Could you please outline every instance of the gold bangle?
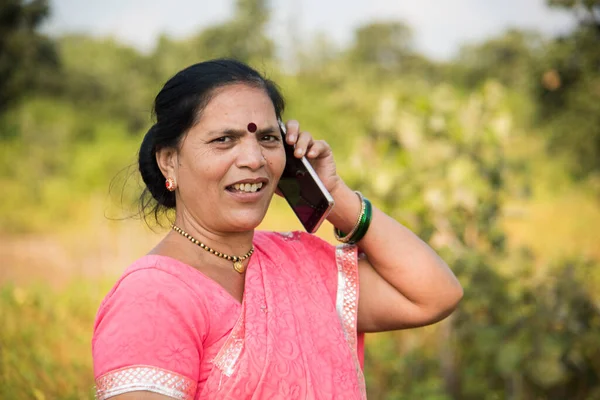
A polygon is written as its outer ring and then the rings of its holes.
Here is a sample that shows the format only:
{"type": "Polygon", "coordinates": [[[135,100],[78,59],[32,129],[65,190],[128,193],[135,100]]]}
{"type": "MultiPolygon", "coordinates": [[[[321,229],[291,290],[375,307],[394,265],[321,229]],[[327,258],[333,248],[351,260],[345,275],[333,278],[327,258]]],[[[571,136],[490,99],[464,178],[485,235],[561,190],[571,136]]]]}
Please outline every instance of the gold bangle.
{"type": "Polygon", "coordinates": [[[352,229],[347,235],[339,236],[344,234],[338,229],[334,227],[334,235],[337,240],[343,243],[348,243],[353,236],[356,232],[360,225],[360,223],[365,213],[366,209],[366,202],[364,201],[364,197],[361,192],[355,191],[359,198],[361,202],[361,209],[356,223],[352,229]]]}

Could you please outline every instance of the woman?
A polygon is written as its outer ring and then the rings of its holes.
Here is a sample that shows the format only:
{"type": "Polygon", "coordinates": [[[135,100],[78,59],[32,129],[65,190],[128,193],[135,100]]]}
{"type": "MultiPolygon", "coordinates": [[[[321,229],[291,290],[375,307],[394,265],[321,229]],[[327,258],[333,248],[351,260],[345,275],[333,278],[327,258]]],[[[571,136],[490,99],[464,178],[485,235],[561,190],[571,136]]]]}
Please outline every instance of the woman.
{"type": "Polygon", "coordinates": [[[423,326],[443,319],[454,309],[462,296],[462,288],[445,263],[418,237],[349,188],[337,174],[330,146],[300,130],[297,121],[288,121],[285,141],[295,146],[295,157],[306,155],[336,203],[328,218],[345,244],[335,247],[303,231],[286,234],[254,231],[264,217],[286,163],[279,122],[285,104],[275,85],[246,65],[232,60],[216,60],[193,65],[171,78],[155,99],[156,122],[143,139],[139,154],[139,168],[147,189],[156,202],[155,212],[175,208],[174,227],[155,248],[128,268],[102,303],[96,320],[92,351],[99,399],[360,399],[366,397],[361,365],[363,333],[423,326]]]}

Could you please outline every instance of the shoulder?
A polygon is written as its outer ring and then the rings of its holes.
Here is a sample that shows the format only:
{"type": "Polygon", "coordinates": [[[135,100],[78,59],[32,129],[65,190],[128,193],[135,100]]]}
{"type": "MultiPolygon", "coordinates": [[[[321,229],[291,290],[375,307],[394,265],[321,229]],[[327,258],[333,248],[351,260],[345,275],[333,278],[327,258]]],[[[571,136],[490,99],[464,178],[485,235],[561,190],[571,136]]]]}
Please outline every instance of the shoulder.
{"type": "Polygon", "coordinates": [[[194,386],[203,352],[203,343],[209,329],[205,311],[199,297],[185,280],[186,270],[169,260],[150,256],[141,258],[128,267],[104,300],[97,314],[92,339],[92,351],[95,377],[99,389],[125,392],[138,389],[147,383],[151,383],[155,389],[165,389],[154,381],[155,377],[169,377],[170,381],[194,386]],[[126,377],[131,385],[121,384],[126,377]]]}
{"type": "Polygon", "coordinates": [[[154,256],[146,256],[139,259],[129,266],[118,280],[102,302],[98,310],[94,326],[96,332],[101,331],[103,327],[134,321],[138,322],[145,321],[169,320],[181,316],[189,316],[182,318],[194,326],[199,321],[207,321],[206,303],[202,298],[203,291],[196,286],[200,284],[197,280],[190,279],[192,271],[188,271],[185,265],[166,257],[154,256]]]}
{"type": "Polygon", "coordinates": [[[187,353],[197,353],[209,330],[208,314],[204,302],[184,279],[187,272],[177,270],[177,265],[168,260],[151,256],[141,258],[128,267],[101,304],[95,320],[92,342],[95,369],[98,374],[128,365],[152,365],[169,350],[171,345],[183,343],[187,353]]]}
{"type": "Polygon", "coordinates": [[[186,296],[190,296],[194,291],[189,282],[188,275],[190,271],[184,270],[178,261],[167,257],[155,256],[144,256],[136,261],[128,267],[117,281],[102,303],[101,308],[113,298],[118,297],[138,295],[143,292],[145,298],[162,295],[170,297],[186,296]]]}

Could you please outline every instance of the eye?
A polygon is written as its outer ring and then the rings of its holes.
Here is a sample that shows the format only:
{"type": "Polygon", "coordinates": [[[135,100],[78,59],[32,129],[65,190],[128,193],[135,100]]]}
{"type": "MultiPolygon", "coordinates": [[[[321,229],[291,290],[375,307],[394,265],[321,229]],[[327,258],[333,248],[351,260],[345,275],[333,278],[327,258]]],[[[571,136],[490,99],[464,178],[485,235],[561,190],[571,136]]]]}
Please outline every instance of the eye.
{"type": "Polygon", "coordinates": [[[275,135],[263,135],[261,139],[262,141],[271,142],[275,142],[280,141],[280,137],[279,137],[275,135]]]}
{"type": "Polygon", "coordinates": [[[211,141],[211,143],[227,143],[234,139],[230,136],[221,136],[223,137],[219,137],[211,141]]]}

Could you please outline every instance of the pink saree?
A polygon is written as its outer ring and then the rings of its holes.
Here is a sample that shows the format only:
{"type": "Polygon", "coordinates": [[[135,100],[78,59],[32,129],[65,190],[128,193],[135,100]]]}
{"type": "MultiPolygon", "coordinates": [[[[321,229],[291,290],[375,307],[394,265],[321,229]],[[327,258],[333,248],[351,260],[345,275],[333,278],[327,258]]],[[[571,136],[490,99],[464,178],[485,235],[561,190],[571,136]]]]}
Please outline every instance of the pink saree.
{"type": "Polygon", "coordinates": [[[149,391],[180,399],[366,399],[362,365],[362,335],[357,335],[358,276],[356,246],[333,246],[312,235],[301,232],[286,234],[256,232],[254,240],[255,250],[247,270],[243,300],[241,304],[219,285],[195,269],[172,258],[160,256],[144,256],[128,268],[100,306],[92,341],[97,397],[103,399],[134,391],[149,391]]]}

